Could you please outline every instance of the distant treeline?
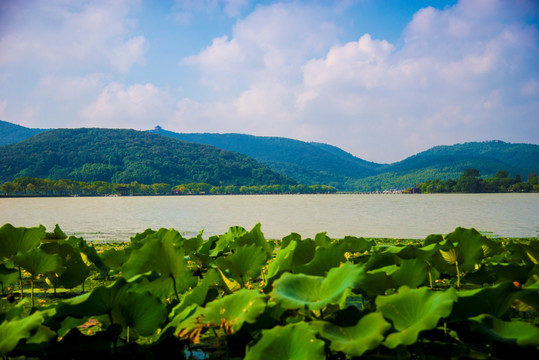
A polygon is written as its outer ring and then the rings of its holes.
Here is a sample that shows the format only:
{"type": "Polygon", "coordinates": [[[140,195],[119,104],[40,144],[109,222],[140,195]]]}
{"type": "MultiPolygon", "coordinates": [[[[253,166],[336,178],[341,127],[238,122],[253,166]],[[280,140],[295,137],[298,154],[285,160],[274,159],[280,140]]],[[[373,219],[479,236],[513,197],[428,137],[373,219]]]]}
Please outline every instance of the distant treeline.
{"type": "Polygon", "coordinates": [[[0,191],[5,196],[77,196],[130,195],[176,195],[211,194],[300,194],[336,193],[336,189],[332,186],[322,185],[267,185],[239,186],[232,185],[222,186],[215,186],[205,183],[192,183],[173,186],[165,183],[141,184],[135,181],[128,184],[119,184],[102,181],[85,182],[67,179],[56,180],[28,177],[20,177],[11,182],[6,182],[0,185],[0,191]]]}
{"type": "Polygon", "coordinates": [[[479,170],[475,169],[467,169],[461,177],[456,181],[452,179],[445,180],[432,180],[417,184],[416,186],[403,191],[409,193],[494,193],[517,192],[539,192],[539,180],[535,173],[530,173],[526,182],[523,182],[520,175],[516,174],[515,178],[510,178],[506,170],[497,171],[493,178],[479,178],[479,170]]]}

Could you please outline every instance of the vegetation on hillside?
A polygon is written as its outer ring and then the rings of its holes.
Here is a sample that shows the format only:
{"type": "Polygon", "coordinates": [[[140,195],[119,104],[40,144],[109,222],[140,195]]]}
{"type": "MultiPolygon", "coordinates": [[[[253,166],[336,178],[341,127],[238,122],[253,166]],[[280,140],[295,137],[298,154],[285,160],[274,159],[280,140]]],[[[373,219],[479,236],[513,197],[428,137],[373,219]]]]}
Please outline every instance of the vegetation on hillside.
{"type": "Polygon", "coordinates": [[[338,148],[329,145],[305,142],[288,138],[256,136],[239,134],[176,133],[157,127],[152,132],[186,141],[206,144],[247,155],[267,165],[273,170],[296,180],[300,183],[309,185],[320,184],[331,185],[343,190],[343,184],[350,178],[360,178],[371,175],[376,174],[376,169],[382,165],[360,159],[338,148]]]}
{"type": "Polygon", "coordinates": [[[0,193],[6,196],[74,196],[78,195],[87,196],[112,195],[169,195],[173,194],[182,195],[215,194],[322,194],[335,193],[336,189],[326,185],[292,185],[284,184],[240,186],[232,185],[214,186],[207,183],[193,183],[181,184],[173,186],[167,183],[141,184],[135,181],[128,184],[118,184],[101,181],[85,182],[67,179],[54,180],[28,177],[16,178],[13,182],[5,182],[0,185],[0,193]]]}
{"type": "MultiPolygon", "coordinates": [[[[308,185],[322,184],[334,187],[341,191],[380,191],[392,189],[405,189],[421,183],[435,179],[443,180],[456,179],[468,168],[478,169],[483,176],[492,177],[501,169],[508,171],[510,177],[532,173],[539,173],[539,145],[527,144],[514,144],[498,141],[472,142],[447,146],[437,146],[393,164],[378,164],[360,159],[332,145],[317,143],[309,143],[281,137],[267,137],[238,134],[186,134],[171,132],[158,127],[150,132],[190,142],[191,149],[183,148],[185,153],[193,153],[196,144],[206,144],[252,157],[288,179],[268,181],[267,169],[251,173],[235,160],[229,161],[218,155],[206,153],[199,159],[179,159],[155,149],[154,143],[148,151],[140,147],[133,149],[133,141],[121,135],[120,140],[126,143],[122,145],[115,143],[112,148],[128,147],[137,154],[133,156],[122,155],[121,159],[111,154],[93,161],[93,154],[86,162],[67,169],[54,159],[39,159],[40,149],[34,146],[33,153],[8,161],[8,165],[0,168],[0,182],[11,181],[17,177],[26,176],[43,177],[53,179],[69,178],[81,181],[104,181],[118,183],[129,183],[133,181],[146,184],[165,182],[171,184],[203,182],[216,186],[227,185],[254,185],[291,183],[295,182],[308,185]],[[150,155],[160,154],[161,162],[139,156],[146,152],[150,155]],[[246,183],[248,175],[264,178],[246,183]],[[224,164],[224,170],[215,165],[215,160],[224,164]],[[177,166],[183,160],[183,164],[194,164],[187,167],[177,166]],[[25,163],[23,169],[18,165],[25,163]]],[[[5,125],[4,138],[21,129],[42,131],[38,129],[29,129],[0,121],[0,126],[5,125]]],[[[68,149],[73,147],[69,137],[54,139],[54,147],[61,149],[65,140],[68,149]]],[[[69,160],[76,152],[71,151],[65,156],[59,152],[53,156],[69,160]]],[[[0,148],[0,160],[4,160],[2,154],[14,152],[12,147],[7,150],[0,148]]]]}
{"type": "Polygon", "coordinates": [[[483,179],[479,177],[480,172],[476,169],[467,169],[460,178],[456,180],[450,179],[446,181],[442,180],[432,180],[417,184],[416,186],[407,190],[406,192],[429,193],[493,193],[516,192],[539,192],[539,180],[535,173],[530,173],[526,182],[523,182],[521,177],[518,173],[514,178],[510,178],[507,170],[500,170],[492,177],[483,179]]]}
{"type": "Polygon", "coordinates": [[[46,131],[45,129],[37,129],[29,128],[14,124],[4,121],[0,120],[0,146],[19,142],[24,140],[28,138],[41,132],[46,131]]]}
{"type": "Polygon", "coordinates": [[[163,183],[180,184],[195,182],[203,182],[218,186],[224,185],[249,186],[254,185],[295,184],[295,181],[274,172],[267,167],[246,156],[202,144],[190,143],[150,133],[131,130],[109,129],[92,129],[83,128],[50,130],[18,143],[0,147],[0,182],[12,181],[17,178],[26,176],[53,179],[69,179],[86,182],[103,181],[111,183],[130,183],[134,181],[145,184],[163,183]]]}

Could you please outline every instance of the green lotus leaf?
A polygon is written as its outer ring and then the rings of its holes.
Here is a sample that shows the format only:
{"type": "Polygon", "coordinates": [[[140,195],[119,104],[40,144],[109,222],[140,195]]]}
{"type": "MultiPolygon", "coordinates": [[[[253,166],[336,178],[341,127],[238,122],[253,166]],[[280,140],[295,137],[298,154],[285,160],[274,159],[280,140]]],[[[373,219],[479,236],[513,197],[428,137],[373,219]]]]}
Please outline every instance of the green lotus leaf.
{"type": "Polygon", "coordinates": [[[531,264],[538,265],[539,263],[539,241],[530,241],[530,243],[528,244],[522,244],[523,251],[524,251],[527,256],[524,259],[526,262],[531,264]]]}
{"type": "Polygon", "coordinates": [[[52,233],[48,233],[48,231],[45,235],[45,238],[41,240],[43,241],[54,240],[63,240],[67,239],[67,235],[62,231],[58,224],[56,224],[54,229],[52,233]]]}
{"type": "Polygon", "coordinates": [[[70,244],[73,248],[78,249],[85,263],[89,266],[94,265],[96,270],[103,275],[108,275],[109,268],[105,265],[93,246],[89,246],[86,241],[82,238],[78,238],[74,236],[70,236],[66,241],[66,243],[70,244]]]}
{"type": "Polygon", "coordinates": [[[373,270],[392,265],[400,265],[402,259],[397,255],[390,252],[381,251],[375,250],[368,260],[365,266],[365,271],[369,271],[373,270]]]}
{"type": "Polygon", "coordinates": [[[10,258],[14,256],[18,253],[23,253],[36,248],[39,246],[41,239],[45,237],[45,227],[41,225],[38,227],[31,228],[19,227],[18,228],[14,227],[10,224],[5,224],[0,229],[0,257],[10,258]]]}
{"type": "Polygon", "coordinates": [[[539,346],[539,328],[533,324],[520,321],[503,321],[493,316],[484,314],[476,317],[470,318],[471,329],[478,331],[497,341],[516,343],[520,346],[539,346]]]}
{"type": "Polygon", "coordinates": [[[332,268],[338,267],[342,263],[346,261],[345,254],[348,248],[346,244],[333,244],[326,247],[317,247],[314,258],[309,263],[292,268],[294,273],[301,273],[311,275],[323,276],[332,268]]]}
{"type": "Polygon", "coordinates": [[[125,279],[120,278],[112,284],[108,286],[103,286],[95,288],[90,292],[64,301],[58,304],[56,310],[56,315],[61,318],[66,316],[79,317],[99,316],[100,315],[109,314],[124,301],[129,287],[125,279]]]}
{"type": "Polygon", "coordinates": [[[403,247],[393,246],[388,247],[382,252],[398,255],[402,259],[416,259],[427,260],[437,251],[439,247],[438,243],[433,243],[422,247],[415,245],[407,245],[403,247]]]}
{"type": "Polygon", "coordinates": [[[445,237],[446,239],[454,244],[458,243],[455,248],[458,262],[460,269],[464,271],[470,271],[474,269],[477,263],[478,265],[484,256],[483,250],[483,246],[486,245],[486,238],[474,229],[466,229],[459,227],[445,237]]]}
{"type": "Polygon", "coordinates": [[[184,254],[183,243],[178,243],[179,238],[179,233],[172,231],[161,232],[161,230],[156,233],[148,236],[145,240],[141,248],[133,250],[128,260],[122,267],[122,273],[124,278],[129,279],[153,271],[159,275],[159,281],[155,280],[153,285],[153,291],[159,291],[166,297],[174,293],[178,298],[178,293],[184,292],[196,282],[196,278],[193,277],[191,271],[186,268],[186,263],[184,254]]]}
{"type": "Polygon", "coordinates": [[[267,260],[265,251],[259,246],[255,244],[247,245],[237,247],[234,253],[225,257],[218,258],[216,262],[219,267],[223,270],[228,269],[234,279],[239,280],[242,285],[251,280],[259,276],[267,260]]]}
{"type": "Polygon", "coordinates": [[[34,275],[39,274],[43,274],[50,272],[60,273],[66,269],[62,265],[61,257],[57,254],[49,254],[40,249],[33,249],[24,253],[20,253],[15,256],[13,260],[16,265],[20,266],[29,272],[34,275]]]}
{"type": "Polygon", "coordinates": [[[204,241],[202,236],[203,232],[202,230],[197,236],[192,238],[186,239],[184,241],[184,249],[187,254],[190,254],[195,252],[203,245],[204,241]]]}
{"type": "Polygon", "coordinates": [[[174,307],[169,315],[169,318],[173,318],[177,315],[181,313],[188,307],[194,304],[201,306],[207,301],[208,293],[211,286],[219,283],[219,275],[217,271],[212,269],[208,271],[202,280],[200,280],[198,285],[184,295],[180,303],[174,307]]]}
{"type": "Polygon", "coordinates": [[[18,280],[18,273],[17,269],[7,268],[4,264],[0,264],[0,282],[2,293],[4,292],[5,288],[14,283],[18,280]]]}
{"type": "Polygon", "coordinates": [[[0,325],[0,356],[5,357],[14,349],[21,340],[26,339],[30,339],[35,332],[41,327],[45,319],[42,312],[38,311],[22,318],[16,318],[3,321],[0,325]]]}
{"type": "Polygon", "coordinates": [[[230,227],[228,231],[224,234],[220,235],[215,242],[215,247],[210,250],[209,253],[210,256],[218,256],[226,252],[230,251],[231,247],[234,247],[234,241],[242,236],[247,234],[247,231],[243,227],[236,226],[230,227]]]}
{"type": "Polygon", "coordinates": [[[256,344],[248,346],[244,360],[251,360],[258,359],[263,360],[303,360],[307,359],[312,360],[321,360],[325,359],[324,344],[322,340],[316,338],[316,333],[309,327],[307,323],[290,324],[284,327],[278,326],[268,330],[263,330],[261,339],[256,344]]]}
{"type": "Polygon", "coordinates": [[[286,271],[290,271],[292,270],[294,254],[297,246],[298,242],[292,240],[287,246],[276,251],[276,255],[274,261],[269,264],[268,268],[268,272],[266,276],[266,288],[270,289],[273,282],[286,271]]]}
{"type": "Polygon", "coordinates": [[[301,235],[296,233],[290,233],[292,234],[288,235],[282,239],[281,244],[281,249],[283,249],[287,247],[291,242],[297,242],[301,241],[301,235]]]}
{"type": "Polygon", "coordinates": [[[62,286],[65,288],[70,289],[82,283],[86,279],[89,274],[88,268],[82,258],[79,251],[74,248],[68,243],[61,241],[56,241],[52,243],[43,244],[40,248],[49,254],[58,254],[60,257],[62,266],[66,269],[56,278],[57,286],[62,286]]]}
{"type": "Polygon", "coordinates": [[[406,285],[412,288],[416,288],[421,285],[428,281],[428,270],[427,263],[420,259],[414,259],[412,260],[403,260],[398,270],[391,274],[391,276],[396,282],[398,286],[406,285]]]}
{"type": "Polygon", "coordinates": [[[384,343],[385,346],[392,349],[400,345],[410,345],[416,342],[421,331],[430,330],[436,327],[440,319],[447,317],[451,312],[454,303],[457,299],[457,292],[452,288],[442,292],[438,292],[430,291],[425,287],[417,289],[411,289],[405,286],[400,288],[396,294],[385,296],[378,296],[375,301],[378,310],[388,319],[392,321],[393,325],[397,332],[389,334],[384,343]]]}
{"type": "Polygon", "coordinates": [[[262,294],[256,290],[241,289],[235,293],[207,303],[205,307],[198,308],[196,312],[185,321],[179,324],[176,328],[180,333],[180,337],[202,328],[216,328],[223,329],[227,335],[235,333],[242,327],[244,323],[254,323],[257,319],[265,311],[267,295],[262,294]]]}
{"type": "Polygon", "coordinates": [[[315,235],[315,239],[314,240],[317,247],[328,247],[332,245],[332,241],[331,238],[328,237],[326,232],[322,232],[315,235]]]}
{"type": "Polygon", "coordinates": [[[496,282],[506,281],[504,280],[516,281],[523,284],[527,281],[533,268],[531,265],[513,264],[505,264],[501,263],[499,264],[490,264],[486,267],[489,273],[494,274],[496,282]]]}
{"type": "Polygon", "coordinates": [[[366,272],[358,288],[359,292],[363,293],[372,298],[378,295],[384,295],[388,289],[392,289],[397,287],[396,283],[391,277],[387,275],[385,271],[369,271],[371,272],[366,272]]]}
{"type": "Polygon", "coordinates": [[[293,268],[299,266],[306,264],[310,262],[314,259],[316,252],[316,245],[313,239],[305,239],[300,241],[296,241],[296,250],[292,260],[292,264],[293,268]]]}
{"type": "Polygon", "coordinates": [[[126,249],[120,249],[122,250],[112,248],[105,251],[101,254],[101,258],[105,266],[116,271],[120,271],[123,265],[129,260],[129,256],[125,250],[126,249]]]}
{"type": "Polygon", "coordinates": [[[374,349],[380,345],[384,339],[384,335],[392,326],[386,321],[381,313],[377,312],[373,312],[362,317],[356,325],[348,327],[338,326],[328,322],[322,321],[312,322],[311,326],[318,331],[322,337],[330,341],[330,348],[335,351],[341,351],[350,356],[362,356],[366,351],[374,349]]]}
{"type": "Polygon", "coordinates": [[[346,236],[342,239],[341,244],[346,244],[348,248],[347,249],[348,252],[357,253],[355,252],[363,253],[363,252],[371,250],[374,246],[374,241],[364,239],[363,237],[359,238],[351,236],[346,236]]]}
{"type": "Polygon", "coordinates": [[[261,247],[265,252],[268,259],[271,258],[274,247],[273,241],[267,241],[264,236],[261,230],[261,224],[257,223],[250,232],[244,234],[236,239],[234,243],[236,247],[246,245],[250,245],[255,244],[261,247]]]}
{"type": "Polygon", "coordinates": [[[270,294],[278,304],[287,309],[295,309],[306,308],[312,310],[319,310],[330,304],[338,304],[342,302],[346,296],[348,290],[357,286],[361,281],[364,275],[364,268],[360,265],[355,265],[349,262],[340,267],[331,269],[325,277],[301,274],[284,273],[273,285],[273,290],[270,294]]]}
{"type": "Polygon", "coordinates": [[[131,237],[130,240],[132,244],[138,243],[144,240],[148,236],[156,233],[156,231],[151,229],[152,228],[148,228],[141,233],[136,233],[135,236],[131,237]]]}
{"type": "Polygon", "coordinates": [[[451,319],[456,321],[469,318],[483,314],[488,314],[497,317],[502,317],[510,308],[515,299],[517,299],[523,291],[519,289],[510,281],[505,281],[490,287],[481,288],[481,289],[458,291],[458,300],[454,306],[451,319]]]}
{"type": "Polygon", "coordinates": [[[128,291],[125,297],[120,301],[119,306],[115,307],[112,313],[113,318],[115,323],[121,324],[126,332],[128,337],[132,339],[136,339],[140,336],[150,336],[154,334],[159,327],[160,329],[166,318],[167,314],[165,306],[157,297],[148,292],[138,292],[128,291]]]}

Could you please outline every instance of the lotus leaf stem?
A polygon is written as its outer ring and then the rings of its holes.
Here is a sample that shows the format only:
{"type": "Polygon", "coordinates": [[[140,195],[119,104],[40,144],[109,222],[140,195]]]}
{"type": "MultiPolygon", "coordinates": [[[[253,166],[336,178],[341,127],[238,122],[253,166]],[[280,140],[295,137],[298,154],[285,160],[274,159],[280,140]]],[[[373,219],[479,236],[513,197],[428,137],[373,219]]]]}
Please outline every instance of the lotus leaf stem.
{"type": "Polygon", "coordinates": [[[19,273],[19,279],[21,295],[21,299],[23,299],[24,298],[23,285],[22,270],[20,266],[18,267],[19,273]]]}

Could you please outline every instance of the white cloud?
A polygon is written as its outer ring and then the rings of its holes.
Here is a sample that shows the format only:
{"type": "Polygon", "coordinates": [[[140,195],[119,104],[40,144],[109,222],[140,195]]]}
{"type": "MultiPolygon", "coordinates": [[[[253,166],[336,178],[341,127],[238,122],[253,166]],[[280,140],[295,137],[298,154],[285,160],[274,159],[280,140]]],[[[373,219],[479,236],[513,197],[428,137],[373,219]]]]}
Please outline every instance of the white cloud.
{"type": "Polygon", "coordinates": [[[141,129],[147,129],[149,123],[153,120],[155,125],[160,124],[165,125],[167,120],[173,112],[175,105],[171,96],[164,90],[157,87],[150,83],[142,84],[136,84],[129,86],[116,82],[112,82],[104,88],[95,101],[83,108],[80,115],[84,120],[85,126],[114,127],[141,129]]]}
{"type": "Polygon", "coordinates": [[[32,93],[34,96],[45,97],[58,101],[74,101],[90,97],[95,96],[99,93],[103,86],[104,75],[97,73],[84,76],[65,76],[47,75],[41,78],[32,93]]]}
{"type": "Polygon", "coordinates": [[[0,66],[26,67],[65,71],[67,69],[95,68],[106,66],[112,70],[126,72],[133,64],[144,62],[144,55],[148,47],[148,41],[142,36],[133,35],[135,22],[129,16],[131,10],[137,6],[138,1],[76,1],[67,5],[62,1],[31,1],[17,4],[13,9],[13,13],[5,17],[9,24],[0,35],[0,66]]]}

